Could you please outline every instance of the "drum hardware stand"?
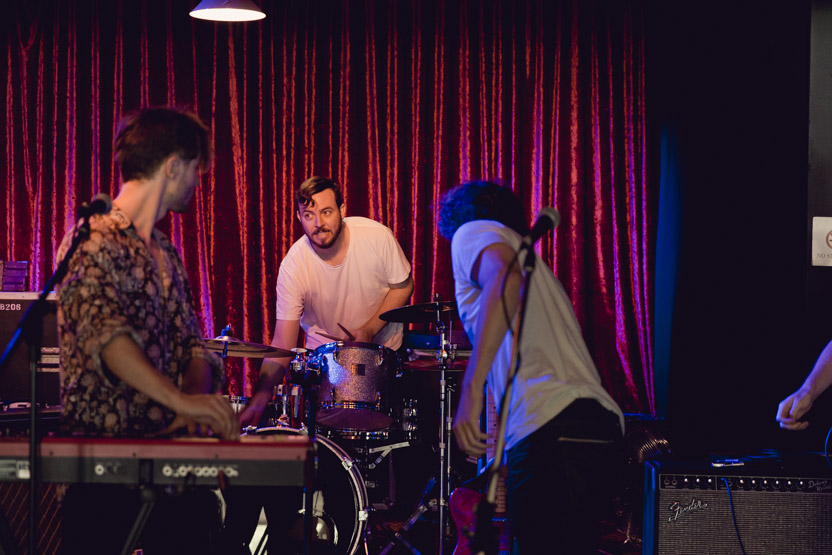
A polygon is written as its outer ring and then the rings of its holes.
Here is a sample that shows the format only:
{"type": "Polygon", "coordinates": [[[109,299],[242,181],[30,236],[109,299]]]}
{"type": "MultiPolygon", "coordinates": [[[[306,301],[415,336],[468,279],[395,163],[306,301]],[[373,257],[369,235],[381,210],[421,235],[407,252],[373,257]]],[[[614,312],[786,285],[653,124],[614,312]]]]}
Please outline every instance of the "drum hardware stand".
{"type": "MultiPolygon", "coordinates": [[[[308,405],[306,413],[307,423],[302,422],[301,427],[307,426],[306,431],[298,430],[311,438],[307,459],[307,464],[305,472],[304,497],[304,511],[302,553],[308,555],[311,551],[311,541],[315,531],[314,518],[314,487],[317,483],[318,460],[315,433],[314,410],[317,405],[317,395],[320,382],[320,373],[319,369],[307,364],[306,355],[308,349],[300,348],[293,348],[296,357],[290,362],[289,369],[292,383],[301,385],[308,394],[308,405]]],[[[275,389],[282,387],[283,413],[276,421],[281,425],[289,425],[286,403],[290,395],[288,387],[276,386],[275,389]]],[[[263,535],[254,553],[259,554],[266,541],[267,531],[263,535]]],[[[299,414],[299,403],[295,403],[294,409],[295,415],[299,414]]],[[[256,427],[250,426],[246,430],[256,430],[256,427]]],[[[230,330],[230,326],[223,330],[223,334],[230,330]]],[[[284,382],[290,381],[284,378],[284,382]]]]}
{"type": "Polygon", "coordinates": [[[318,387],[320,383],[320,373],[318,369],[307,365],[305,355],[306,349],[294,350],[296,357],[290,362],[291,383],[300,383],[308,395],[307,420],[307,433],[311,440],[308,454],[304,490],[304,509],[302,553],[306,555],[310,555],[312,538],[315,531],[314,516],[314,488],[317,483],[318,460],[317,453],[317,444],[315,438],[315,408],[317,404],[318,387]]]}
{"type": "Polygon", "coordinates": [[[318,403],[318,396],[321,379],[321,373],[318,362],[309,361],[305,355],[308,350],[300,348],[292,350],[297,354],[290,364],[290,370],[293,383],[297,383],[302,386],[307,395],[308,400],[306,413],[307,421],[307,435],[311,439],[304,490],[304,514],[303,555],[310,555],[312,548],[312,542],[316,532],[315,515],[315,490],[318,484],[318,462],[316,433],[315,414],[318,403]]]}
{"type": "Polygon", "coordinates": [[[306,423],[301,420],[301,401],[300,386],[285,383],[274,387],[274,397],[280,398],[282,407],[280,415],[276,417],[271,425],[279,427],[294,428],[293,422],[301,421],[298,430],[301,434],[306,434],[306,423]],[[287,407],[290,406],[291,399],[291,416],[287,407]]]}
{"type": "Polygon", "coordinates": [[[282,413],[276,420],[276,425],[286,427],[292,427],[292,422],[300,421],[299,432],[304,435],[308,432],[305,428],[306,424],[302,419],[303,415],[301,412],[302,399],[299,385],[292,385],[289,376],[294,376],[303,375],[307,366],[307,356],[308,350],[300,347],[290,349],[296,354],[290,363],[289,374],[284,377],[284,383],[275,387],[275,396],[281,396],[282,413]],[[290,398],[294,398],[292,405],[292,417],[289,416],[287,408],[290,398]]]}
{"type": "MultiPolygon", "coordinates": [[[[438,555],[444,555],[446,538],[449,534],[449,524],[447,516],[448,498],[450,491],[450,446],[452,427],[451,394],[452,390],[448,385],[446,378],[446,370],[455,357],[455,345],[451,345],[446,339],[445,330],[445,324],[441,317],[441,311],[437,295],[435,300],[437,305],[434,324],[439,337],[439,348],[436,353],[436,358],[440,372],[439,386],[440,390],[440,408],[439,441],[438,447],[440,467],[438,477],[431,477],[420,499],[416,509],[402,528],[406,533],[418,519],[428,510],[438,510],[438,555]],[[433,488],[438,480],[439,486],[439,494],[437,499],[432,499],[426,503],[424,500],[433,488]]],[[[418,551],[405,539],[401,531],[396,533],[394,539],[387,545],[382,553],[388,553],[397,540],[413,553],[419,555],[418,551]]]]}
{"type": "MultiPolygon", "coordinates": [[[[233,333],[230,322],[222,329],[221,334],[222,337],[228,337],[233,336],[233,333]]],[[[228,349],[228,344],[229,343],[225,342],[220,356],[221,356],[224,361],[227,357],[228,349]]]]}
{"type": "Polygon", "coordinates": [[[426,499],[435,486],[436,482],[436,477],[431,477],[419,498],[416,508],[402,527],[400,531],[395,533],[394,537],[380,553],[380,555],[385,555],[391,551],[395,545],[396,541],[400,542],[405,548],[415,555],[422,555],[404,536],[404,533],[408,532],[417,521],[421,518],[423,514],[429,510],[435,510],[438,503],[436,499],[426,499]]]}
{"type": "Polygon", "coordinates": [[[366,449],[368,454],[381,453],[375,460],[367,465],[370,470],[374,469],[383,459],[395,449],[408,447],[412,444],[408,441],[385,445],[380,447],[370,448],[366,449]]]}
{"type": "Polygon", "coordinates": [[[446,371],[449,362],[453,362],[455,354],[455,349],[451,348],[445,336],[445,325],[441,317],[441,311],[437,308],[435,325],[439,335],[439,349],[436,355],[440,371],[440,421],[439,452],[440,456],[439,491],[439,546],[438,555],[443,555],[445,540],[448,534],[448,521],[447,517],[448,499],[450,491],[450,446],[452,427],[451,402],[451,392],[446,379],[446,371]]]}
{"type": "MultiPolygon", "coordinates": [[[[359,467],[367,471],[362,475],[366,487],[369,491],[371,487],[368,481],[374,477],[369,473],[378,468],[384,459],[396,449],[406,448],[411,446],[411,441],[403,441],[395,443],[388,444],[377,447],[369,447],[363,450],[366,455],[366,461],[363,466],[359,463],[359,467]]],[[[368,503],[374,510],[384,510],[388,509],[395,504],[396,492],[395,471],[394,471],[392,459],[388,459],[388,463],[389,475],[387,476],[388,488],[388,496],[383,499],[381,503],[368,503]]]]}

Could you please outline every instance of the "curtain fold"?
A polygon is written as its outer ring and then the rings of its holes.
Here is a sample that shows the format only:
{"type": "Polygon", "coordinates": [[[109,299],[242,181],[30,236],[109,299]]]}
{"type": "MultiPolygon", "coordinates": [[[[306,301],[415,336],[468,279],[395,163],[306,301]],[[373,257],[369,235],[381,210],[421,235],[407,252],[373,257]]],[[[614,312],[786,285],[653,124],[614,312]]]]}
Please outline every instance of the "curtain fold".
{"type": "MultiPolygon", "coordinates": [[[[343,184],[348,214],[368,216],[390,226],[413,264],[414,304],[454,296],[448,243],[435,230],[437,201],[446,190],[462,180],[485,178],[510,184],[523,200],[530,220],[545,206],[554,205],[563,216],[558,231],[540,242],[538,250],[566,286],[605,384],[625,411],[654,414],[651,337],[657,191],[646,102],[643,8],[640,1],[471,0],[331,1],[262,0],[267,19],[253,24],[216,24],[189,18],[190,0],[45,1],[18,2],[1,25],[5,53],[0,78],[4,98],[0,112],[6,130],[0,137],[2,228],[0,232],[0,259],[31,261],[30,289],[39,289],[51,273],[58,241],[71,225],[79,203],[99,192],[117,194],[118,184],[111,143],[119,116],[146,105],[188,105],[211,127],[217,160],[202,180],[189,213],[167,217],[159,224],[181,250],[207,337],[217,335],[227,323],[242,340],[269,343],[274,322],[274,287],[280,261],[302,232],[294,215],[293,189],[309,175],[328,175],[343,184]]],[[[227,390],[235,395],[249,393],[259,363],[236,360],[227,365],[227,390]]]]}

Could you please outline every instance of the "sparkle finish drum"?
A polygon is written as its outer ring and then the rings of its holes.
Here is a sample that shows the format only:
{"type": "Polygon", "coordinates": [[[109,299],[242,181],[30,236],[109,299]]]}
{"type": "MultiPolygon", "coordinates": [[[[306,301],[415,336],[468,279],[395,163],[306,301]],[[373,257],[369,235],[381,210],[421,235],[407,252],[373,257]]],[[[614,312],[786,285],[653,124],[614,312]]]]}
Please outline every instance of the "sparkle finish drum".
{"type": "Polygon", "coordinates": [[[395,352],[388,348],[376,344],[353,342],[335,342],[318,347],[314,352],[310,363],[319,367],[321,372],[320,400],[316,418],[318,425],[342,431],[369,431],[386,429],[394,422],[389,413],[389,381],[398,369],[400,362],[395,352]]]}

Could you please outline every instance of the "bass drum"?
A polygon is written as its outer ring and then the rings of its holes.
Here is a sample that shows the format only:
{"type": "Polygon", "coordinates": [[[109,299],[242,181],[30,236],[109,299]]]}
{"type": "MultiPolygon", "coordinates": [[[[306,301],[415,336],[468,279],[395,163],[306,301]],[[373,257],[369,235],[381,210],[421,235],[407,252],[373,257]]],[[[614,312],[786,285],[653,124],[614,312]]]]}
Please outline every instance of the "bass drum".
{"type": "MultiPolygon", "coordinates": [[[[342,555],[351,555],[358,552],[364,541],[368,515],[368,499],[364,481],[357,466],[349,455],[332,441],[320,435],[316,435],[318,462],[317,485],[314,496],[314,509],[313,514],[316,518],[317,537],[311,553],[327,553],[342,555]]],[[[289,542],[298,544],[302,540],[303,520],[303,498],[297,500],[298,517],[291,527],[289,542]]],[[[297,429],[281,427],[258,428],[256,435],[295,434],[301,433],[297,429]]]]}

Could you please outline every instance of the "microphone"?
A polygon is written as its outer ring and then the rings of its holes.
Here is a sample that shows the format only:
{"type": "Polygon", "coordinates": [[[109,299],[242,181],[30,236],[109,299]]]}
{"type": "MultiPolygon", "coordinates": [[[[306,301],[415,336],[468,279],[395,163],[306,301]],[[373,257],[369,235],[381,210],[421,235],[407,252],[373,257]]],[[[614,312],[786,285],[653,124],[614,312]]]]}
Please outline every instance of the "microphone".
{"type": "Polygon", "coordinates": [[[560,221],[560,214],[552,207],[546,207],[541,210],[536,221],[529,234],[524,237],[522,243],[522,248],[529,248],[537,242],[543,234],[557,227],[560,221]]]}
{"type": "Polygon", "coordinates": [[[112,208],[112,200],[110,196],[104,193],[98,193],[88,202],[83,202],[78,212],[78,217],[87,219],[95,214],[107,214],[112,208]]]}

